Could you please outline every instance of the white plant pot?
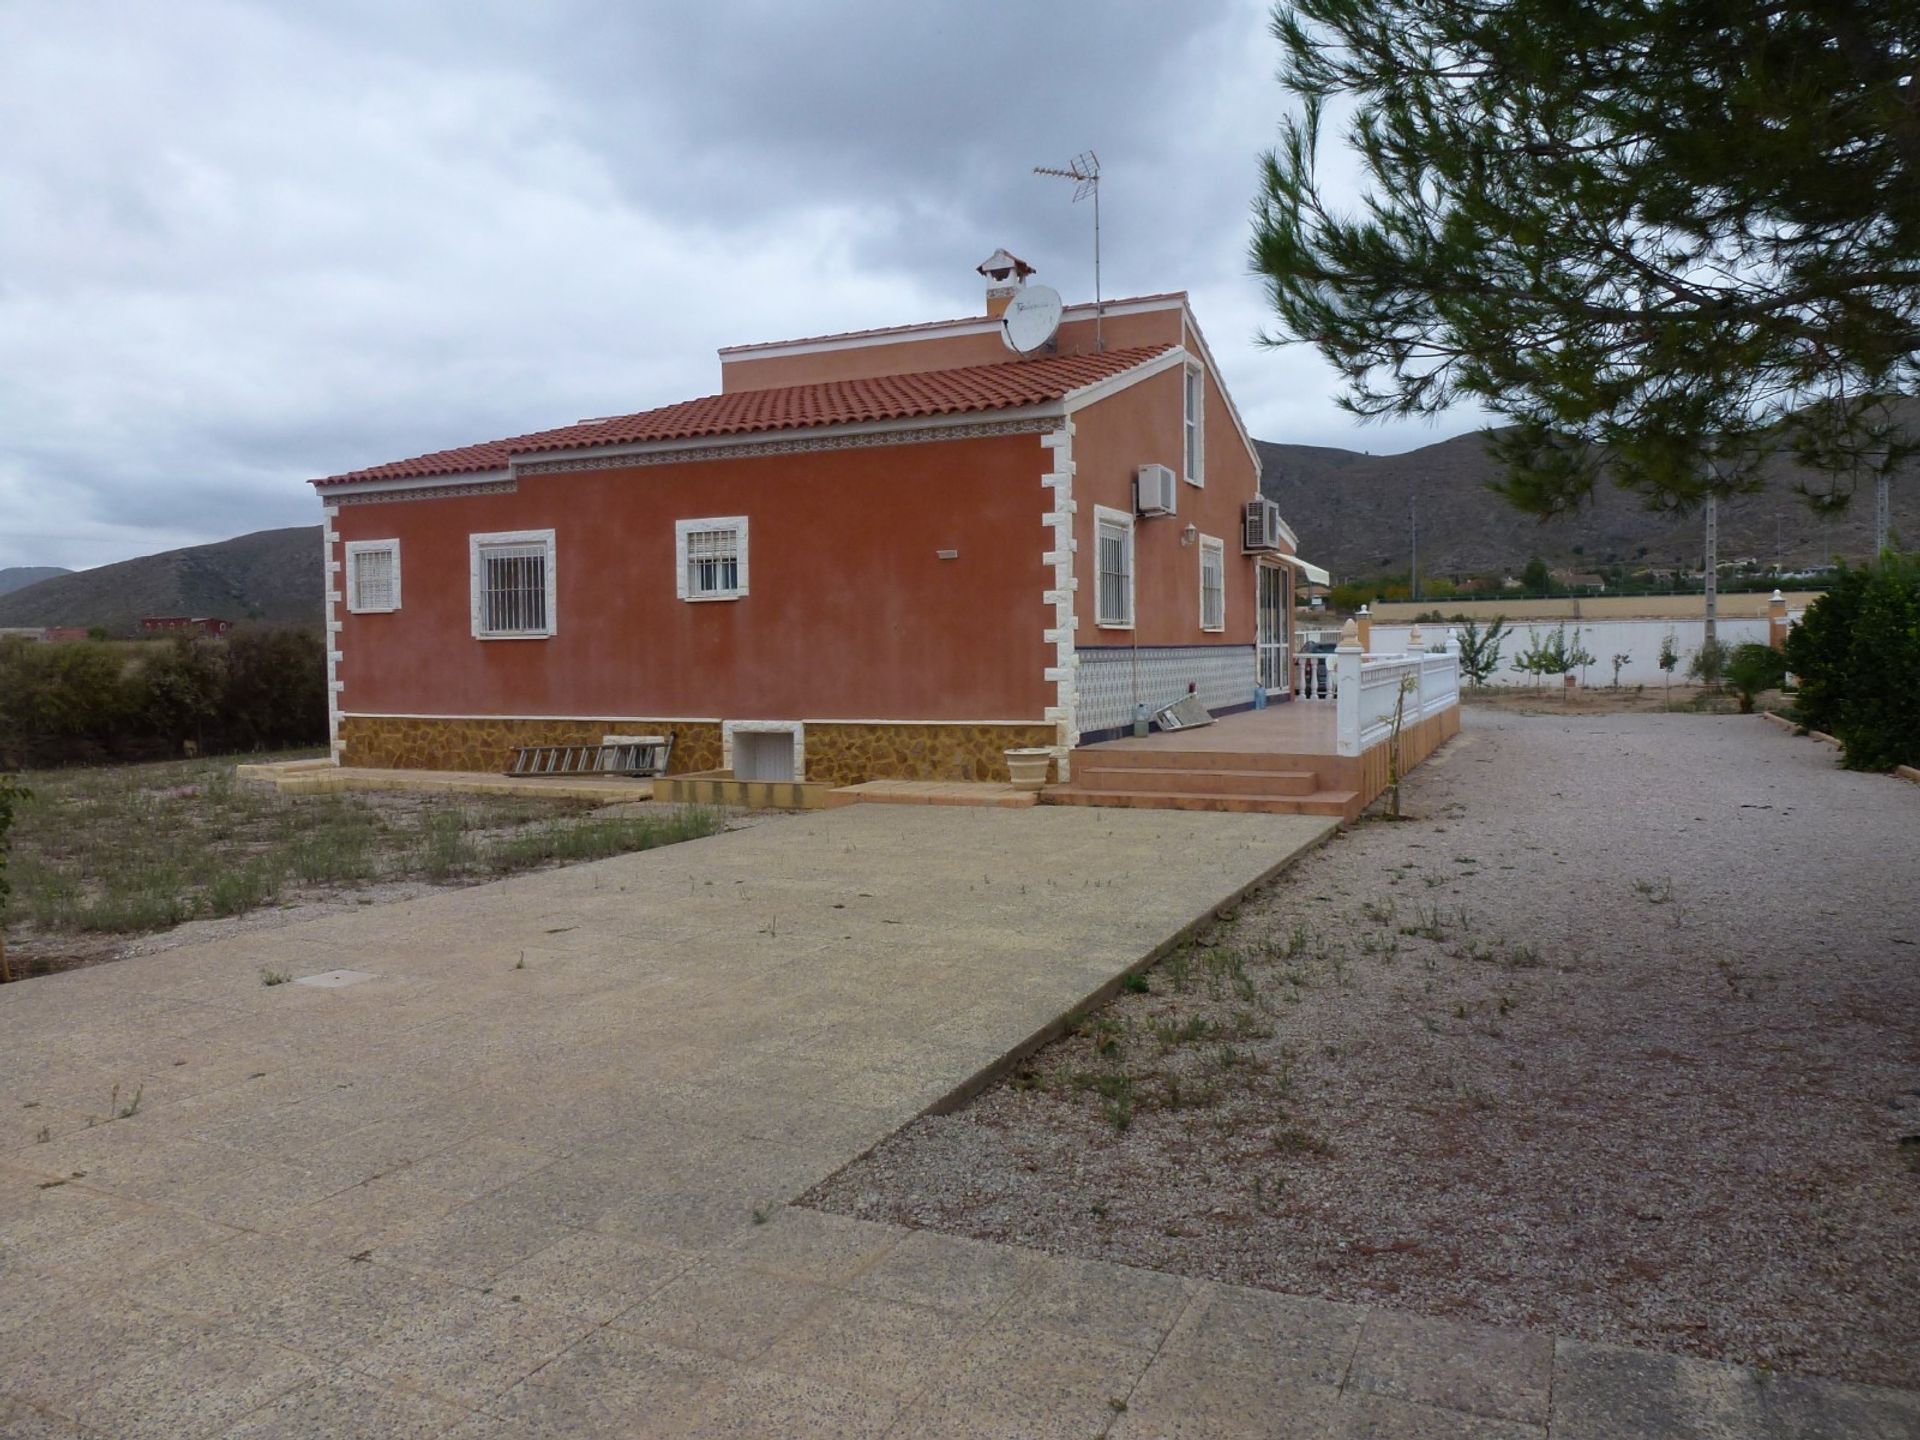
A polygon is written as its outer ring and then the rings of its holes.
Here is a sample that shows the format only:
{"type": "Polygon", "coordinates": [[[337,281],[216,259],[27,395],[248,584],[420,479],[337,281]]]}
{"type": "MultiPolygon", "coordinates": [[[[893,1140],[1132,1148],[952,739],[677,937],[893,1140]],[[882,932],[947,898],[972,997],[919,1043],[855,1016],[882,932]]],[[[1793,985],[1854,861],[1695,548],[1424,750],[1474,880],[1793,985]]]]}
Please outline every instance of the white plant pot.
{"type": "Polygon", "coordinates": [[[1013,787],[1025,790],[1037,790],[1046,785],[1053,758],[1053,751],[1046,748],[1010,748],[1004,751],[1013,787]]]}

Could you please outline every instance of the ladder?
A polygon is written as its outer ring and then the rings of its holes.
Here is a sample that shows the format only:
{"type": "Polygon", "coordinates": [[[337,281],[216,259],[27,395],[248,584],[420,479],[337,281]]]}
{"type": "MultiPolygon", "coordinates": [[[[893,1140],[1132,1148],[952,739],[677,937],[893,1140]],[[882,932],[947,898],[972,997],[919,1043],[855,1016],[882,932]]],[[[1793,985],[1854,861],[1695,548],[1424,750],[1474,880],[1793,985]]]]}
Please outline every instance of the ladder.
{"type": "Polygon", "coordinates": [[[511,777],[606,775],[650,778],[665,775],[673,743],[673,735],[640,737],[609,744],[540,745],[517,747],[511,764],[504,773],[511,777]]]}

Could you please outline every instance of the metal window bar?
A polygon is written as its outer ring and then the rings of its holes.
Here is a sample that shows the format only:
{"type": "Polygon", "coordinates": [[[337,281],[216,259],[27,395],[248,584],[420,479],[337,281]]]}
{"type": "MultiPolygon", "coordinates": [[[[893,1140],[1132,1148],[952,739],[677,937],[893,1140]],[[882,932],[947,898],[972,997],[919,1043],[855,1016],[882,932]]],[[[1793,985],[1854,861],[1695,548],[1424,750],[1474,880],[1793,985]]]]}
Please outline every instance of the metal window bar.
{"type": "Polygon", "coordinates": [[[492,546],[482,551],[483,580],[482,615],[484,632],[495,635],[544,634],[550,629],[547,608],[547,555],[545,545],[492,546]]]}
{"type": "Polygon", "coordinates": [[[1224,623],[1224,568],[1223,555],[1217,551],[1209,549],[1202,552],[1202,626],[1209,629],[1220,628],[1224,623]]]}
{"type": "Polygon", "coordinates": [[[1127,527],[1101,523],[1098,537],[1098,622],[1110,624],[1131,624],[1131,535],[1127,527]]]}
{"type": "Polygon", "coordinates": [[[355,607],[359,609],[391,609],[393,604],[394,556],[390,549],[360,551],[354,558],[355,607]]]}
{"type": "Polygon", "coordinates": [[[689,531],[686,540],[689,594],[699,596],[735,594],[739,588],[738,531],[729,528],[689,531]]]}

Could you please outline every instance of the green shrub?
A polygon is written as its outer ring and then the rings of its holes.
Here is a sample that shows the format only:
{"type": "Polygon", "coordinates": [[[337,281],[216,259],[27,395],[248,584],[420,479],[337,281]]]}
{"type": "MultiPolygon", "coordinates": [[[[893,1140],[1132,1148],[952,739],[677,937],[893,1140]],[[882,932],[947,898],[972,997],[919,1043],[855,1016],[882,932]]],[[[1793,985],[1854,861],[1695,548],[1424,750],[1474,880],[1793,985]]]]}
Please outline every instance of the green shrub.
{"type": "Polygon", "coordinates": [[[318,636],[304,631],[248,628],[220,640],[183,636],[137,642],[36,643],[10,638],[0,641],[0,763],[27,768],[178,756],[189,742],[201,754],[270,748],[292,748],[318,743],[327,736],[324,646],[318,636]]]}
{"type": "Polygon", "coordinates": [[[1735,647],[1727,658],[1725,669],[1727,681],[1739,695],[1741,713],[1753,712],[1755,697],[1763,691],[1779,688],[1784,679],[1785,661],[1781,653],[1764,644],[1749,642],[1735,647]]]}
{"type": "Polygon", "coordinates": [[[1719,684],[1725,676],[1731,649],[1716,638],[1706,638],[1689,663],[1688,670],[1690,676],[1705,685],[1719,684]]]}
{"type": "Polygon", "coordinates": [[[1813,603],[1788,636],[1785,662],[1799,680],[1798,710],[1804,725],[1836,736],[1843,744],[1846,763],[1850,768],[1884,770],[1897,764],[1920,765],[1920,557],[1887,554],[1870,566],[1842,571],[1831,590],[1813,603]]]}

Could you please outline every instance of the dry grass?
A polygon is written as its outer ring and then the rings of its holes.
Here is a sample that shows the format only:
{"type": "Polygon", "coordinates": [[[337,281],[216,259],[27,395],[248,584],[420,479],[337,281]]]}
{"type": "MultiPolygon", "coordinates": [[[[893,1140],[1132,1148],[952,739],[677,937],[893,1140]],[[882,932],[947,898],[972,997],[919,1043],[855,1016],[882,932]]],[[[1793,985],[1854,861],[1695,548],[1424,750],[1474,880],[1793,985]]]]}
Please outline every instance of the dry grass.
{"type": "Polygon", "coordinates": [[[1602,678],[1591,686],[1566,688],[1555,678],[1537,685],[1509,681],[1465,692],[1463,697],[1469,704],[1514,714],[1581,714],[1585,715],[1675,713],[1729,714],[1738,712],[1737,697],[1729,690],[1692,684],[1607,686],[1602,678]]]}
{"type": "Polygon", "coordinates": [[[606,817],[589,803],[536,798],[364,793],[292,796],[236,781],[232,761],[201,760],[40,772],[22,777],[33,796],[19,807],[14,836],[10,952],[16,975],[33,975],[114,953],[106,938],[150,934],[194,920],[241,916],[261,909],[404,884],[459,885],[555,864],[597,859],[712,834],[724,825],[719,812],[693,808],[606,817]]]}

